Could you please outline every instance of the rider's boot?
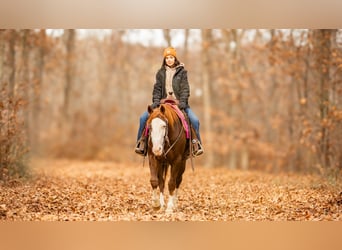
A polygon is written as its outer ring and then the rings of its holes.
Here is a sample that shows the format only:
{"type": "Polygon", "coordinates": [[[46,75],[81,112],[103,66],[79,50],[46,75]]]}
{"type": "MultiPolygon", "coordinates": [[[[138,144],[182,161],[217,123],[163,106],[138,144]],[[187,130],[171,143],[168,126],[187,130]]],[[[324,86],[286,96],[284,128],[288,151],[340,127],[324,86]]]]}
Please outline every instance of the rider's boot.
{"type": "Polygon", "coordinates": [[[191,142],[191,146],[192,156],[198,156],[204,153],[204,151],[203,147],[201,143],[197,137],[196,133],[193,127],[191,127],[191,138],[192,138],[191,142]]]}
{"type": "Polygon", "coordinates": [[[146,156],[147,152],[147,140],[146,136],[142,135],[138,141],[135,148],[135,153],[140,154],[138,155],[146,156]]]}

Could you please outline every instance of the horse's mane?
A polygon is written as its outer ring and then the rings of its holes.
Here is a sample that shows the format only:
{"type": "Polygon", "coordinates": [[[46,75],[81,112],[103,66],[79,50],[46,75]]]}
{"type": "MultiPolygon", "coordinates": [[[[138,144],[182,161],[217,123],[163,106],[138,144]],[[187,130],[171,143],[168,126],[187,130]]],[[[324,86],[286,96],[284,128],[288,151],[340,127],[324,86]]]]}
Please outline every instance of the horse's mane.
{"type": "Polygon", "coordinates": [[[173,127],[176,122],[179,121],[177,114],[170,105],[171,104],[161,104],[159,108],[154,109],[152,113],[150,115],[148,119],[147,123],[150,123],[152,120],[153,119],[159,116],[164,116],[167,118],[169,126],[173,127]],[[164,114],[163,115],[161,109],[162,107],[163,106],[165,110],[164,114]]]}

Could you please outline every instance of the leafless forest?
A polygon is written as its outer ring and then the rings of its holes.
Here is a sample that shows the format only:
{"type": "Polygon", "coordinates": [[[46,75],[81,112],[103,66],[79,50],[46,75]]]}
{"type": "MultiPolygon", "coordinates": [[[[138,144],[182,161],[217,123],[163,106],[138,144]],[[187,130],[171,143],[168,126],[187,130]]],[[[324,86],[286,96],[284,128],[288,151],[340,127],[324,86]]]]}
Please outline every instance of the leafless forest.
{"type": "Polygon", "coordinates": [[[0,219],[9,220],[341,220],[342,122],[342,30],[299,30],[184,29],[146,30],[6,30],[2,29],[0,36],[0,219]],[[161,65],[163,48],[170,45],[176,48],[179,60],[185,64],[191,89],[190,105],[199,118],[205,154],[194,159],[196,171],[186,173],[178,212],[170,217],[150,209],[148,167],[142,168],[143,158],[134,153],[139,117],[151,102],[151,95],[156,73],[161,65]],[[28,182],[21,182],[20,176],[31,176],[28,182]]]}
{"type": "Polygon", "coordinates": [[[134,162],[142,160],[133,153],[139,116],[151,102],[151,93],[155,75],[162,62],[162,51],[165,46],[172,45],[177,37],[183,37],[176,47],[180,61],[184,62],[188,71],[191,90],[190,105],[201,121],[201,131],[206,152],[196,163],[208,167],[224,166],[230,169],[245,169],[275,172],[283,171],[326,172],[338,174],[342,167],[342,32],[338,30],[248,30],[221,29],[209,30],[162,30],[163,38],[161,45],[134,43],[127,39],[127,35],[141,32],[141,30],[81,31],[77,30],[51,31],[42,30],[0,30],[0,73],[1,87],[0,118],[0,159],[2,172],[10,171],[23,165],[28,156],[60,157],[65,158],[109,160],[121,162],[134,162]]]}

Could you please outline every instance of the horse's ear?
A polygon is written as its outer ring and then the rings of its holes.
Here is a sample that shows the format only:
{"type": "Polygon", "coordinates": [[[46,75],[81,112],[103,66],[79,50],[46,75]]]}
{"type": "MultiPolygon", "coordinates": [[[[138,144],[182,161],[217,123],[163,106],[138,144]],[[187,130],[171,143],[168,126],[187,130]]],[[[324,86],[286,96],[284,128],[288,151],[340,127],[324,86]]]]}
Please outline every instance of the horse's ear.
{"type": "Polygon", "coordinates": [[[147,109],[149,114],[150,114],[154,111],[153,110],[151,106],[151,104],[150,106],[149,104],[147,109]]]}
{"type": "Polygon", "coordinates": [[[160,108],[161,113],[164,114],[165,113],[165,109],[164,105],[161,105],[160,108]]]}

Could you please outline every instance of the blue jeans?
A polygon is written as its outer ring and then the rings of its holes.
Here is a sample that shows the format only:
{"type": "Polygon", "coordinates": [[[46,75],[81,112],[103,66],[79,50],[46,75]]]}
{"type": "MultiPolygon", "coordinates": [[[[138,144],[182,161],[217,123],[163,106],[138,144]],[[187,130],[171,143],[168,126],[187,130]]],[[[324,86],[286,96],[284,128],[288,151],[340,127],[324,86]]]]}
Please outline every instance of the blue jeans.
{"type": "MultiPolygon", "coordinates": [[[[194,114],[190,108],[186,108],[185,111],[185,112],[189,118],[190,121],[193,127],[200,142],[202,142],[200,137],[199,128],[200,125],[199,120],[195,114],[194,114]]],[[[138,129],[137,141],[139,140],[144,130],[146,122],[149,116],[149,114],[146,110],[140,117],[139,130],[138,129]]]]}
{"type": "Polygon", "coordinates": [[[140,117],[139,124],[138,134],[137,137],[137,141],[139,140],[144,130],[146,122],[149,116],[149,114],[146,110],[140,117]]]}

